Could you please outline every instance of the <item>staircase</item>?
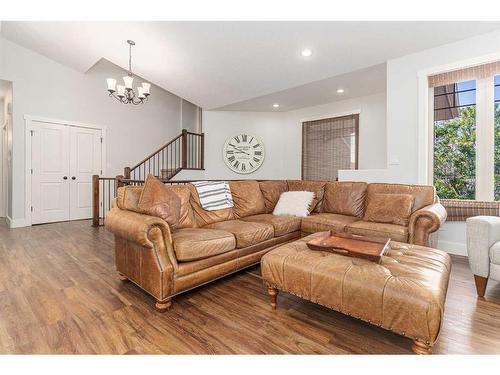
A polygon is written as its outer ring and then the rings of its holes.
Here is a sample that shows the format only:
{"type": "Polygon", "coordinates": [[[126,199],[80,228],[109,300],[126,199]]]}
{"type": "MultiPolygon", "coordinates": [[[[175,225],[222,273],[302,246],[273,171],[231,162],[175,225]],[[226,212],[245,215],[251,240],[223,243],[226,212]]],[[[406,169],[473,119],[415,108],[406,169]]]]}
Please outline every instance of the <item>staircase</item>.
{"type": "Polygon", "coordinates": [[[136,181],[144,181],[148,174],[152,174],[155,176],[165,180],[170,180],[182,170],[204,170],[204,134],[193,133],[183,129],[181,134],[153,153],[134,166],[124,168],[124,179],[136,181]]]}
{"type": "Polygon", "coordinates": [[[93,175],[93,185],[92,202],[93,206],[92,221],[92,226],[99,226],[103,225],[105,215],[111,208],[111,204],[113,199],[116,195],[117,188],[125,185],[142,185],[147,176],[151,174],[165,181],[171,179],[183,170],[204,170],[204,135],[183,130],[182,133],[135,165],[131,167],[125,167],[123,176],[109,177],[102,177],[98,175],[93,175]]]}

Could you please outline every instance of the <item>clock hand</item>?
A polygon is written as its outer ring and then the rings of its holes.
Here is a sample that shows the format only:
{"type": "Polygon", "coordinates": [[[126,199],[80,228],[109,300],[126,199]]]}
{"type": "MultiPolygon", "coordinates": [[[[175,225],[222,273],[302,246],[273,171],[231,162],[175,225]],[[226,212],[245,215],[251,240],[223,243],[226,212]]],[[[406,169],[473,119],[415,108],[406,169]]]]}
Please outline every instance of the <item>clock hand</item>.
{"type": "Polygon", "coordinates": [[[250,154],[242,150],[238,147],[231,145],[229,146],[231,146],[240,153],[243,153],[249,156],[250,156],[250,154]]]}

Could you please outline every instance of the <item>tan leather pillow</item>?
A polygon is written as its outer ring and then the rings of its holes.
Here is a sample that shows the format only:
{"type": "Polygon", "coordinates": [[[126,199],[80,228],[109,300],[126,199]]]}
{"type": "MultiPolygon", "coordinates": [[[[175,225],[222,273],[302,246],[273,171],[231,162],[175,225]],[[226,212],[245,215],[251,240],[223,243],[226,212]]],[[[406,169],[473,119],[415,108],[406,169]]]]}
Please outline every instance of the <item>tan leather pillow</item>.
{"type": "Polygon", "coordinates": [[[159,217],[168,223],[168,224],[173,231],[178,226],[180,217],[180,198],[169,188],[165,186],[162,182],[152,175],[148,175],[146,180],[139,200],[138,207],[141,211],[149,215],[159,217]]]}
{"type": "Polygon", "coordinates": [[[232,196],[234,206],[233,210],[236,218],[240,218],[265,213],[266,208],[263,195],[258,182],[256,181],[248,180],[246,181],[230,181],[229,184],[232,196]]]}
{"type": "Polygon", "coordinates": [[[408,226],[410,214],[411,215],[414,202],[414,196],[407,194],[393,194],[375,193],[370,195],[369,194],[367,208],[363,220],[367,221],[383,223],[390,223],[398,225],[408,226]]]}

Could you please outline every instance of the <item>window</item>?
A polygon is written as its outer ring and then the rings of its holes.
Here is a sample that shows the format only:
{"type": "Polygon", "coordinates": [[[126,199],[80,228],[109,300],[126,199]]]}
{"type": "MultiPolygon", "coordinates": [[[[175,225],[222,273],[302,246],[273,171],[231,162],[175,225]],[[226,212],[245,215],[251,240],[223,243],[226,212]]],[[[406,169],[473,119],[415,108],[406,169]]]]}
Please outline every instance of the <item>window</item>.
{"type": "Polygon", "coordinates": [[[494,101],[495,105],[494,112],[494,130],[495,138],[494,155],[494,180],[495,190],[494,192],[495,200],[500,200],[500,75],[496,75],[494,79],[494,101]]]}
{"type": "Polygon", "coordinates": [[[476,173],[475,161],[476,157],[476,84],[474,80],[455,83],[434,88],[434,181],[439,197],[447,199],[475,199],[476,173]]]}
{"type": "Polygon", "coordinates": [[[333,181],[338,179],[338,170],[343,169],[357,169],[358,159],[358,144],[359,114],[346,116],[305,122],[303,123],[302,150],[302,178],[305,180],[328,180],[333,181]]]}
{"type": "Polygon", "coordinates": [[[439,74],[429,77],[429,86],[431,90],[433,121],[433,159],[432,178],[439,197],[445,199],[460,199],[484,201],[500,201],[500,62],[492,63],[439,74]]]}

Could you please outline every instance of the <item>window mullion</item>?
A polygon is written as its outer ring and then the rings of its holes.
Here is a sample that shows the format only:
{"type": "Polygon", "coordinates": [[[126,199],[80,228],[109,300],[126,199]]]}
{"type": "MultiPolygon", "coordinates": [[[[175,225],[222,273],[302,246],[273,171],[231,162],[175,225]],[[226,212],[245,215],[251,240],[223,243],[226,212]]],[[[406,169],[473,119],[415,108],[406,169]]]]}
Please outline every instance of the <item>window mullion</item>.
{"type": "Polygon", "coordinates": [[[489,201],[494,200],[494,105],[494,76],[477,80],[476,104],[476,200],[489,201]]]}

